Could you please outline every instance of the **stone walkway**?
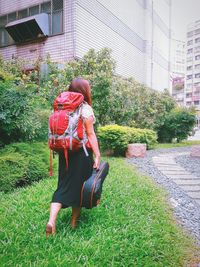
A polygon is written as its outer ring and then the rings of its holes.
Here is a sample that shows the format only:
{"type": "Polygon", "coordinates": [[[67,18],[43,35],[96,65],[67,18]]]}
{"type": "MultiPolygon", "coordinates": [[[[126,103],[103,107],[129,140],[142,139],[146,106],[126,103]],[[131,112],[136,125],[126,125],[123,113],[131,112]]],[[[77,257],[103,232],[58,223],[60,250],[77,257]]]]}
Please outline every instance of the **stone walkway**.
{"type": "Polygon", "coordinates": [[[200,205],[200,177],[197,177],[186,170],[175,162],[175,158],[178,156],[183,155],[187,155],[190,153],[188,152],[181,152],[183,153],[178,152],[180,153],[175,153],[159,154],[158,156],[154,156],[152,159],[153,162],[159,171],[163,174],[169,179],[170,179],[174,182],[181,188],[185,191],[188,196],[189,196],[194,200],[200,205]]]}

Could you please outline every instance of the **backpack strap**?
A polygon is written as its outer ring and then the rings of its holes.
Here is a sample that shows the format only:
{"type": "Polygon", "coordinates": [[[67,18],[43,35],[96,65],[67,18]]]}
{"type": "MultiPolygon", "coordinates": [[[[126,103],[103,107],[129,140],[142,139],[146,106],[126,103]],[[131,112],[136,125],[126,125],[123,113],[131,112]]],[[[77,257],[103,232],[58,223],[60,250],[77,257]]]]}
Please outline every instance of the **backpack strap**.
{"type": "Polygon", "coordinates": [[[66,170],[68,170],[68,152],[66,147],[64,148],[64,152],[66,163],[66,170]]]}
{"type": "Polygon", "coordinates": [[[52,150],[50,148],[50,168],[49,175],[52,176],[53,175],[52,166],[52,150]]]}
{"type": "Polygon", "coordinates": [[[85,143],[84,139],[82,142],[82,143],[85,154],[87,157],[89,156],[85,143]]]}
{"type": "Polygon", "coordinates": [[[86,147],[86,144],[88,140],[86,137],[85,139],[86,135],[86,134],[84,126],[84,122],[82,114],[83,106],[84,102],[79,106],[81,106],[80,109],[81,107],[80,116],[83,122],[83,130],[84,130],[82,143],[83,149],[85,153],[85,154],[88,158],[89,155],[86,147]]]}

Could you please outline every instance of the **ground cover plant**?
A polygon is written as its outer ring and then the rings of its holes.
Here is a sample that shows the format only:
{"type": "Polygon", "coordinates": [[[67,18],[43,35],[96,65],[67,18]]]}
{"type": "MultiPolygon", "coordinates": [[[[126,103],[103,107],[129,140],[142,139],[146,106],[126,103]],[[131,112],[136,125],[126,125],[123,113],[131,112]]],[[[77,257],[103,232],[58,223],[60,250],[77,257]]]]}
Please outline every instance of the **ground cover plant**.
{"type": "Polygon", "coordinates": [[[187,262],[196,262],[194,255],[197,251],[192,241],[176,225],[169,207],[165,201],[165,193],[160,189],[148,178],[140,175],[121,158],[109,158],[110,168],[110,173],[105,182],[101,204],[97,209],[82,211],[79,227],[74,231],[70,230],[70,209],[61,210],[57,223],[57,233],[55,237],[45,238],[45,225],[48,219],[49,211],[49,203],[57,182],[56,175],[52,178],[43,180],[31,186],[17,190],[9,194],[1,193],[0,221],[1,227],[1,249],[0,258],[1,266],[40,266],[44,267],[63,266],[138,266],[171,266],[182,267],[187,262]]]}
{"type": "Polygon", "coordinates": [[[184,140],[178,143],[157,143],[154,148],[156,149],[161,148],[169,148],[178,147],[182,147],[196,145],[200,145],[200,141],[194,141],[184,140]]]}

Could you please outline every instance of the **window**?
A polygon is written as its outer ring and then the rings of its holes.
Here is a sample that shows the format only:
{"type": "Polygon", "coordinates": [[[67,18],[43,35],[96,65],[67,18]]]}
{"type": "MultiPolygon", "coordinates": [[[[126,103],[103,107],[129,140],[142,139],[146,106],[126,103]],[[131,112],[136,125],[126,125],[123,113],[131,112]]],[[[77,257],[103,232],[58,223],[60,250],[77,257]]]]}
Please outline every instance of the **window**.
{"type": "Polygon", "coordinates": [[[191,31],[187,33],[187,37],[192,37],[193,35],[193,31],[191,31]]]}
{"type": "Polygon", "coordinates": [[[198,34],[200,34],[200,28],[196,30],[195,31],[196,36],[198,34]]]}
{"type": "Polygon", "coordinates": [[[196,55],[198,56],[195,56],[195,60],[200,60],[200,55],[196,55]]]}
{"type": "Polygon", "coordinates": [[[0,18],[0,47],[2,46],[6,46],[14,43],[13,39],[10,36],[5,29],[5,25],[10,22],[13,21],[35,15],[41,13],[47,13],[49,18],[49,31],[50,35],[59,34],[59,33],[63,33],[63,0],[52,0],[48,2],[44,2],[38,5],[33,6],[26,9],[20,10],[1,17],[0,18]]]}
{"type": "Polygon", "coordinates": [[[193,51],[192,47],[191,49],[189,49],[187,50],[187,54],[191,54],[193,51]]]}
{"type": "Polygon", "coordinates": [[[190,56],[191,57],[187,57],[187,62],[191,62],[193,58],[190,56]]]}
{"type": "Polygon", "coordinates": [[[26,9],[18,11],[18,19],[20,19],[24,18],[28,16],[28,9],[26,9]]]}
{"type": "Polygon", "coordinates": [[[194,87],[200,87],[200,82],[196,82],[198,83],[194,83],[194,87]]]}
{"type": "Polygon", "coordinates": [[[192,66],[188,66],[187,69],[188,70],[192,70],[192,66]]]}
{"type": "Polygon", "coordinates": [[[8,34],[6,30],[5,31],[5,26],[7,22],[7,16],[3,16],[1,17],[0,18],[0,46],[5,46],[8,42],[8,34]]]}
{"type": "Polygon", "coordinates": [[[186,98],[188,98],[192,97],[192,93],[187,93],[186,96],[186,98]]]}
{"type": "Polygon", "coordinates": [[[195,78],[200,78],[200,73],[196,73],[198,74],[195,74],[195,78]]]}
{"type": "Polygon", "coordinates": [[[187,43],[188,46],[192,44],[193,44],[193,40],[189,40],[187,43]]]}
{"type": "Polygon", "coordinates": [[[187,80],[192,79],[192,75],[187,75],[187,80]]]}
{"type": "Polygon", "coordinates": [[[52,15],[52,34],[57,34],[62,32],[63,30],[63,1],[61,1],[53,0],[52,15]]]}
{"type": "Polygon", "coordinates": [[[46,3],[42,3],[41,6],[41,12],[44,13],[50,14],[51,12],[51,2],[44,2],[46,3]]]}
{"type": "Polygon", "coordinates": [[[64,10],[63,9],[63,1],[55,0],[53,0],[53,12],[56,11],[64,10]]]}
{"type": "Polygon", "coordinates": [[[195,47],[195,53],[199,53],[200,51],[200,46],[196,46],[198,47],[195,47]]]}
{"type": "Polygon", "coordinates": [[[200,69],[200,64],[196,64],[198,65],[195,65],[195,69],[200,69]]]}
{"type": "Polygon", "coordinates": [[[187,106],[191,106],[191,101],[187,102],[186,103],[187,106]]]}
{"type": "Polygon", "coordinates": [[[17,16],[16,12],[15,12],[8,14],[8,22],[12,22],[12,21],[16,20],[17,16]]]}
{"type": "Polygon", "coordinates": [[[193,92],[194,96],[199,96],[200,95],[200,91],[198,90],[193,92]]]}
{"type": "Polygon", "coordinates": [[[33,16],[34,15],[39,14],[39,5],[31,7],[29,9],[29,16],[33,16]]]}
{"type": "MultiPolygon", "coordinates": [[[[17,13],[15,12],[8,14],[8,18],[7,22],[11,22],[16,20],[17,17],[17,13]]],[[[14,44],[14,41],[11,36],[7,33],[8,35],[8,44],[14,44]]]]}
{"type": "Polygon", "coordinates": [[[199,43],[200,41],[200,37],[195,39],[195,43],[199,43]]]}
{"type": "Polygon", "coordinates": [[[200,104],[199,100],[195,101],[194,100],[194,105],[199,105],[200,104]]]}
{"type": "Polygon", "coordinates": [[[187,86],[188,87],[185,89],[189,89],[187,90],[192,89],[192,83],[188,83],[187,86]]]}
{"type": "Polygon", "coordinates": [[[5,29],[0,28],[0,46],[5,46],[8,42],[8,35],[5,29]]]}
{"type": "Polygon", "coordinates": [[[62,24],[63,19],[62,16],[62,12],[55,12],[52,17],[52,34],[57,34],[62,32],[62,27],[63,29],[62,24]]]}

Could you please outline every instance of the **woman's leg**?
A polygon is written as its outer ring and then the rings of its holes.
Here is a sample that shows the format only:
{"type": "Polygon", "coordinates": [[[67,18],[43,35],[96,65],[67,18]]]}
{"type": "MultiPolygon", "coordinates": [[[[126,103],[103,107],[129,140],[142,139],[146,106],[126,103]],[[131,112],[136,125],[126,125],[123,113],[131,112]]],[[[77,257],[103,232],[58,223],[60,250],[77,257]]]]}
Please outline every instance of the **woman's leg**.
{"type": "Polygon", "coordinates": [[[72,212],[71,225],[72,229],[75,229],[77,225],[77,221],[79,217],[81,212],[81,208],[77,207],[72,207],[72,212]]]}
{"type": "Polygon", "coordinates": [[[59,212],[62,207],[62,204],[60,203],[51,203],[50,208],[50,215],[49,220],[46,227],[46,232],[47,236],[50,234],[55,234],[56,230],[56,219],[59,212]]]}

